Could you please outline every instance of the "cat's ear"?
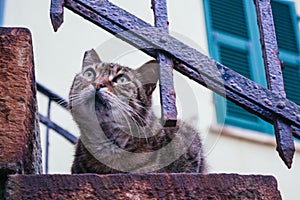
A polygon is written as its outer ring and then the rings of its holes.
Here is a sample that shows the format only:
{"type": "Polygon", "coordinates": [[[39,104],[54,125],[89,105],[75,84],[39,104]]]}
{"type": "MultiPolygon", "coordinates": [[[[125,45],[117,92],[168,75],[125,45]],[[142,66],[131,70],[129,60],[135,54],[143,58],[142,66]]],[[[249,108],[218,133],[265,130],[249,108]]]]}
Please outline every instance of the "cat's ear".
{"type": "Polygon", "coordinates": [[[84,54],[84,56],[82,64],[82,68],[83,68],[90,65],[94,63],[100,63],[101,61],[101,60],[97,53],[94,49],[93,49],[86,51],[84,54]]]}
{"type": "Polygon", "coordinates": [[[150,61],[149,61],[144,64],[139,68],[136,71],[138,78],[141,82],[142,83],[147,95],[150,96],[153,92],[156,87],[158,79],[159,79],[159,66],[157,62],[158,61],[152,60],[150,61]]]}

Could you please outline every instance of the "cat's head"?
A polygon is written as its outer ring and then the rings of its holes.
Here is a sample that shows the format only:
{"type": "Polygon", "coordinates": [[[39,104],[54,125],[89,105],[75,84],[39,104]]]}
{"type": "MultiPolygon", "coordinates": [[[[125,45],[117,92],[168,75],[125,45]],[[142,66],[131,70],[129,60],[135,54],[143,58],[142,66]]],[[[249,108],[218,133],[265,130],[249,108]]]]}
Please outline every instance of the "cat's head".
{"type": "Polygon", "coordinates": [[[158,79],[158,65],[155,60],[146,63],[136,70],[116,64],[102,62],[95,50],[94,49],[85,52],[82,64],[82,71],[75,76],[70,92],[69,99],[71,111],[74,106],[83,105],[88,106],[89,102],[94,101],[98,109],[105,111],[105,110],[116,109],[127,109],[137,113],[142,116],[147,114],[151,106],[152,94],[156,86],[158,79]]]}

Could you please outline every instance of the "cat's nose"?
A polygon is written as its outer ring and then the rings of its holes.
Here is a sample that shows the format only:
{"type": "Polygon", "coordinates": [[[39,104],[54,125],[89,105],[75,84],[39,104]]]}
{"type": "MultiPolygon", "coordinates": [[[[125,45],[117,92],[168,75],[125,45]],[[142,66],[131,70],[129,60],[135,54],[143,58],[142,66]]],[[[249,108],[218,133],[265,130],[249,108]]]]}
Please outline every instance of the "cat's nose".
{"type": "Polygon", "coordinates": [[[101,81],[96,81],[98,82],[94,83],[94,86],[96,90],[98,90],[102,88],[106,87],[105,83],[101,81]]]}
{"type": "Polygon", "coordinates": [[[108,87],[109,83],[108,81],[102,80],[97,80],[94,82],[94,86],[96,90],[100,90],[102,88],[108,87]]]}

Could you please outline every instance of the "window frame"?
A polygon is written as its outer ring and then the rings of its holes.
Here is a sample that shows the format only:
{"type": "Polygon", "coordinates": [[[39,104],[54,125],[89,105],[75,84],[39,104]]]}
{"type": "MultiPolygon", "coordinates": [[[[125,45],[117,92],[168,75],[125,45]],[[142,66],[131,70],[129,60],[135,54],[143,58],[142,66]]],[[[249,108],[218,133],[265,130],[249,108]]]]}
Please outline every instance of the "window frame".
{"type": "MultiPolygon", "coordinates": [[[[203,0],[205,20],[206,20],[206,27],[208,42],[208,47],[211,58],[212,57],[219,62],[221,60],[219,51],[222,44],[228,45],[231,48],[237,47],[236,50],[248,48],[249,56],[249,63],[251,79],[261,85],[267,88],[267,84],[265,76],[265,72],[261,49],[259,30],[257,24],[255,6],[252,1],[242,0],[244,7],[247,27],[249,36],[246,38],[241,38],[237,36],[217,30],[214,30],[212,24],[212,19],[209,12],[211,8],[209,0],[203,0]]],[[[259,118],[254,121],[249,121],[238,118],[238,116],[231,116],[227,114],[227,100],[219,95],[214,94],[214,98],[216,109],[216,113],[217,123],[223,125],[235,126],[241,128],[257,131],[270,134],[274,134],[273,126],[259,118]]],[[[280,52],[280,59],[287,62],[292,61],[295,65],[295,61],[299,67],[299,75],[300,73],[300,68],[299,64],[300,58],[298,54],[294,55],[279,48],[280,52]]],[[[293,22],[293,27],[295,30],[298,26],[296,11],[291,9],[295,6],[294,2],[283,0],[273,0],[275,1],[286,4],[290,7],[290,11],[293,22]]],[[[299,32],[299,27],[296,31],[296,39],[298,42],[298,49],[299,47],[300,39],[297,35],[299,32]]]]}

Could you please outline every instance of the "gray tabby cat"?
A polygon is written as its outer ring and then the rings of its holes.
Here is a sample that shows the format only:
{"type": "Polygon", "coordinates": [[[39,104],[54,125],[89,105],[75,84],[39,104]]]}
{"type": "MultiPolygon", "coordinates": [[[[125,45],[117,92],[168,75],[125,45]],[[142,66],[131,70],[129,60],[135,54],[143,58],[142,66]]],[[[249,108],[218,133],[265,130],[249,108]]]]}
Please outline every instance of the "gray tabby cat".
{"type": "Polygon", "coordinates": [[[70,92],[69,98],[71,113],[80,130],[80,137],[76,146],[75,156],[71,170],[73,174],[82,173],[96,173],[100,174],[132,172],[160,172],[173,173],[180,172],[203,173],[206,167],[204,162],[202,145],[198,132],[190,126],[182,121],[178,121],[176,127],[170,128],[163,127],[160,121],[153,113],[151,109],[152,101],[152,94],[156,86],[158,79],[158,66],[155,61],[151,61],[145,64],[136,70],[116,64],[102,62],[94,49],[86,52],[83,60],[82,71],[75,76],[70,92]]]}

